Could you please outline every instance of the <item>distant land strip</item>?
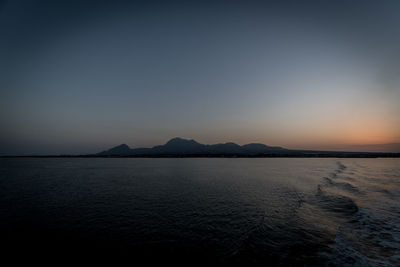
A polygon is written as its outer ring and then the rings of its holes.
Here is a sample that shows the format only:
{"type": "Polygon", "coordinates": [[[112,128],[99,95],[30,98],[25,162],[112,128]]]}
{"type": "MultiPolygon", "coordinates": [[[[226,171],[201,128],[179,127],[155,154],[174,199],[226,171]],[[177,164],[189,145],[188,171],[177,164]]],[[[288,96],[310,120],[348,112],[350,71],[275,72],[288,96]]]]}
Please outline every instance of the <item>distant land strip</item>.
{"type": "Polygon", "coordinates": [[[202,144],[192,139],[190,140],[177,137],[170,140],[163,145],[155,146],[151,148],[136,148],[132,149],[124,143],[120,145],[104,151],[95,154],[75,155],[32,155],[10,156],[0,156],[2,158],[96,158],[272,158],[276,157],[285,158],[379,158],[400,158],[400,153],[390,152],[357,152],[335,151],[299,150],[288,149],[275,146],[268,146],[263,144],[253,143],[240,146],[232,142],[209,145],[202,144]]]}

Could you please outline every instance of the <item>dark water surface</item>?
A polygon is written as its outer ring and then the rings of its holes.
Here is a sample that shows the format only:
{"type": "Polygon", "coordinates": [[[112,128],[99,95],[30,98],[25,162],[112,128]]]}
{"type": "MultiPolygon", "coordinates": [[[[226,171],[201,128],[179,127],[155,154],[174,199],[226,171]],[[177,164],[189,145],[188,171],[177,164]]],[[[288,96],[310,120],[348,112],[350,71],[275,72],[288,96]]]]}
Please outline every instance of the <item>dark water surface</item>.
{"type": "Polygon", "coordinates": [[[202,158],[144,159],[113,158],[108,159],[62,158],[45,159],[35,158],[14,159],[0,159],[0,231],[3,255],[12,255],[18,258],[30,257],[38,259],[53,257],[71,259],[82,257],[89,259],[120,259],[133,262],[144,259],[148,262],[203,263],[266,265],[328,265],[332,266],[355,265],[371,265],[400,266],[400,159],[283,159],[279,158],[253,159],[202,158]]]}

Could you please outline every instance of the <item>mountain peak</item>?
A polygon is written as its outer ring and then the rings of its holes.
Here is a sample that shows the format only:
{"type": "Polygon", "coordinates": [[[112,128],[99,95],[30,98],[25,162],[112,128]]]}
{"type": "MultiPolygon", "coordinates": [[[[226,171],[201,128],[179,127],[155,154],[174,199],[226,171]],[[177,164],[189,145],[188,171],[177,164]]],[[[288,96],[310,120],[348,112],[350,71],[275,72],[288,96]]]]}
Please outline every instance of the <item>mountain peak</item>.
{"type": "Polygon", "coordinates": [[[239,145],[233,142],[228,142],[223,145],[225,145],[237,147],[241,147],[239,145]]]}
{"type": "Polygon", "coordinates": [[[190,139],[179,138],[181,137],[176,137],[171,139],[164,145],[179,145],[183,144],[181,145],[192,144],[199,144],[199,143],[192,139],[188,140],[190,139]]]}
{"type": "Polygon", "coordinates": [[[127,148],[130,149],[130,147],[126,144],[121,144],[113,148],[119,148],[123,149],[127,148]]]}
{"type": "Polygon", "coordinates": [[[101,155],[126,155],[131,153],[131,150],[129,146],[125,144],[121,144],[121,145],[116,146],[110,149],[99,153],[101,155]]]}

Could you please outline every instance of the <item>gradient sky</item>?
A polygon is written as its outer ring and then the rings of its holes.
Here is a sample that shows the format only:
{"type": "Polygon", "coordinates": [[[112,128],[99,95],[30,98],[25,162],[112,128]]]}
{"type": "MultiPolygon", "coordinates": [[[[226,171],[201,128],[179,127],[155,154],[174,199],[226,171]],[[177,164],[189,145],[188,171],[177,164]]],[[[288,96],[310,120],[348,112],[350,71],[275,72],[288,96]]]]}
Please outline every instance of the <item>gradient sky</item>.
{"type": "Polygon", "coordinates": [[[239,144],[258,142],[290,148],[333,149],[354,145],[392,143],[400,143],[400,1],[131,1],[15,1],[0,2],[0,154],[36,154],[91,153],[122,143],[135,147],[161,144],[175,136],[195,139],[201,143],[235,142],[239,144]]]}

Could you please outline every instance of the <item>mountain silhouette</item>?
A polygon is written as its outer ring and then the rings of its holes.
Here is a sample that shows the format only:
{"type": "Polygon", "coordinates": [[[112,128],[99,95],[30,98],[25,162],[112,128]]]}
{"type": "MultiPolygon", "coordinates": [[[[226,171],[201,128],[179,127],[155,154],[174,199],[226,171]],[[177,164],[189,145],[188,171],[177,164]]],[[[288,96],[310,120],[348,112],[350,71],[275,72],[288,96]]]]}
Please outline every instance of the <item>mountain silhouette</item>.
{"type": "Polygon", "coordinates": [[[241,146],[232,142],[209,145],[199,143],[191,138],[190,140],[177,137],[170,140],[163,145],[155,146],[151,148],[138,148],[132,149],[124,143],[120,145],[99,153],[96,155],[105,156],[137,156],[141,155],[146,156],[156,156],[167,155],[174,156],[197,155],[246,155],[250,156],[267,154],[290,151],[281,147],[268,146],[263,144],[258,144],[254,143],[241,146]]]}
{"type": "Polygon", "coordinates": [[[300,150],[288,149],[277,146],[269,146],[264,144],[254,143],[246,144],[242,146],[232,142],[215,144],[209,145],[200,143],[192,139],[185,139],[177,137],[170,140],[163,145],[158,145],[151,148],[131,148],[127,145],[123,144],[93,155],[82,155],[85,156],[113,157],[400,157],[400,153],[386,152],[363,152],[341,151],[300,150]]]}
{"type": "Polygon", "coordinates": [[[114,155],[129,155],[131,152],[132,151],[129,146],[125,144],[122,144],[107,150],[107,154],[114,155]]]}

